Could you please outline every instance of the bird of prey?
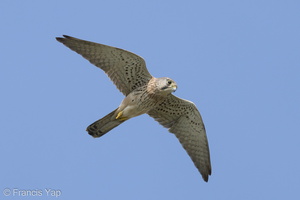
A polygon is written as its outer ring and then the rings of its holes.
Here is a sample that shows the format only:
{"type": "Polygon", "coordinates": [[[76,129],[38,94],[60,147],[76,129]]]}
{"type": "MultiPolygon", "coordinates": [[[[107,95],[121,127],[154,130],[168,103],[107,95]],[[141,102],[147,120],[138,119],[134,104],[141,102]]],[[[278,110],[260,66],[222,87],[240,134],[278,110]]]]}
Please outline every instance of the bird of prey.
{"type": "Polygon", "coordinates": [[[125,96],[119,107],[104,117],[88,126],[87,130],[90,135],[94,137],[100,137],[122,123],[129,119],[145,113],[152,117],[171,132],[175,134],[206,182],[211,174],[211,168],[209,148],[205,128],[200,114],[195,105],[190,101],[179,98],[172,94],[177,88],[177,84],[171,79],[166,77],[158,78],[153,77],[147,70],[145,62],[143,58],[135,54],[125,50],[105,45],[87,41],[64,35],[61,37],[57,37],[56,40],[62,43],[69,48],[81,55],[93,64],[103,70],[113,82],[116,86],[125,96]]]}

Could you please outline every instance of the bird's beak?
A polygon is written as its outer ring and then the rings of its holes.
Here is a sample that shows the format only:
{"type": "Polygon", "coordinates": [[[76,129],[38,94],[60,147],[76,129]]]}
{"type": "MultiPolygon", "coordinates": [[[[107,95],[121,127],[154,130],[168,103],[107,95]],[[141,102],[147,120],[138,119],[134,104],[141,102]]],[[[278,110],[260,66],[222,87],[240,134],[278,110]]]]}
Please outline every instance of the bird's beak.
{"type": "Polygon", "coordinates": [[[175,83],[172,87],[174,93],[177,89],[177,85],[175,83]]]}

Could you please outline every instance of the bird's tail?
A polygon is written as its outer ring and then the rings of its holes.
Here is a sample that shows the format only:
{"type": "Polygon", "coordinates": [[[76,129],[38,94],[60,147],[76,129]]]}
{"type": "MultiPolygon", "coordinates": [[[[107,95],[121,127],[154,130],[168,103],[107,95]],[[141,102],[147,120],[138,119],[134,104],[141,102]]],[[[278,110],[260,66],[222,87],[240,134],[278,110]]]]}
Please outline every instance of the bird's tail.
{"type": "Polygon", "coordinates": [[[87,127],[88,134],[89,134],[94,137],[100,137],[111,130],[119,125],[125,121],[125,120],[116,119],[116,109],[104,117],[99,120],[96,121],[87,127]]]}

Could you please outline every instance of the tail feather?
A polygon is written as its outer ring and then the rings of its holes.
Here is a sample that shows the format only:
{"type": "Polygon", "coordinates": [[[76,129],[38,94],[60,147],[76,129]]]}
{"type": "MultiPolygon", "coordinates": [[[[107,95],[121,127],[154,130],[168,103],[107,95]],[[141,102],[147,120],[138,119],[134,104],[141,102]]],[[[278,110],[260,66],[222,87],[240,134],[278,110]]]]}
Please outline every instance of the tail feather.
{"type": "Polygon", "coordinates": [[[94,137],[100,137],[114,128],[124,122],[118,119],[116,119],[115,114],[117,109],[116,109],[104,117],[99,120],[96,121],[87,127],[88,134],[89,134],[94,137]]]}

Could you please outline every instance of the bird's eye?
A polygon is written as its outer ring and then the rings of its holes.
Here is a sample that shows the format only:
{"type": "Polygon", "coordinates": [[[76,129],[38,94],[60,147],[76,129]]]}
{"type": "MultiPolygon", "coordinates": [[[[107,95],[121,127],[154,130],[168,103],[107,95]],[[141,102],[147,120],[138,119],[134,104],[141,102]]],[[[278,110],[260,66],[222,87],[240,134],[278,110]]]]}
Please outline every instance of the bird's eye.
{"type": "Polygon", "coordinates": [[[171,85],[172,82],[173,81],[169,80],[167,81],[168,85],[171,85]]]}

